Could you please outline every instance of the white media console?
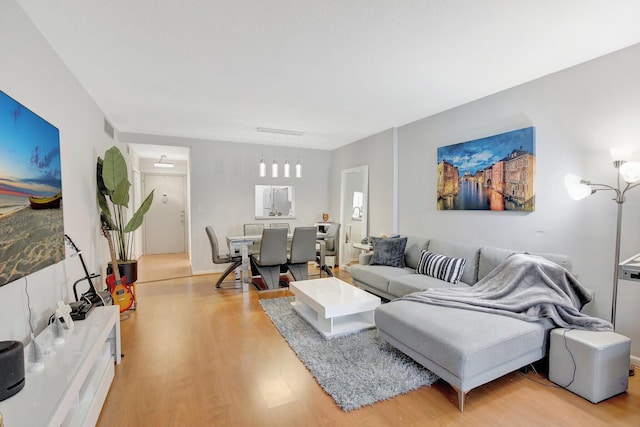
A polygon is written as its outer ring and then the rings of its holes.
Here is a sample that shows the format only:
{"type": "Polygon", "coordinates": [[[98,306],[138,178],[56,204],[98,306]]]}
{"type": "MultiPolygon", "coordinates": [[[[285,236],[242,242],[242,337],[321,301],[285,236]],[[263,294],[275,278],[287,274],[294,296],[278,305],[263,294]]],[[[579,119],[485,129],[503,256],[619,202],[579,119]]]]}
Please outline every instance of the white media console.
{"type": "Polygon", "coordinates": [[[53,343],[52,327],[50,326],[37,336],[36,340],[44,353],[41,360],[45,368],[39,372],[29,372],[30,362],[28,356],[30,345],[25,348],[26,379],[24,388],[15,395],[0,403],[0,410],[6,427],[75,426],[95,426],[114,376],[114,363],[119,365],[121,356],[120,337],[120,315],[118,306],[95,307],[86,319],[74,322],[75,326],[73,330],[62,329],[65,342],[57,347],[53,343]]]}

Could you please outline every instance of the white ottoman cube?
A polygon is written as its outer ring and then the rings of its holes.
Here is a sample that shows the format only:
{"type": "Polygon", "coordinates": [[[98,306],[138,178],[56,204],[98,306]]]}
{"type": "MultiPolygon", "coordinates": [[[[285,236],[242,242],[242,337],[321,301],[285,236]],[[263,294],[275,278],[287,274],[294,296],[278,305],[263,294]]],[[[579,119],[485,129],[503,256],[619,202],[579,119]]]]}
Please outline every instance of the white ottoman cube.
{"type": "Polygon", "coordinates": [[[569,390],[594,403],[599,402],[627,390],[630,361],[630,339],[614,332],[599,332],[558,328],[551,331],[549,361],[549,379],[555,383],[569,390]]]}

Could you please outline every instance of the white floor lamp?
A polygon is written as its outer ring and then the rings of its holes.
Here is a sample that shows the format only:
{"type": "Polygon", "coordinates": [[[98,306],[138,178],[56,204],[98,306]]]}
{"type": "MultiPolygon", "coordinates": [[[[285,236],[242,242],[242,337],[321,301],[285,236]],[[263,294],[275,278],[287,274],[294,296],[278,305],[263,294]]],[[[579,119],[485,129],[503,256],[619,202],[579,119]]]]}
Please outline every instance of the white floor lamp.
{"type": "Polygon", "coordinates": [[[593,183],[575,175],[569,174],[565,175],[565,186],[570,196],[575,200],[579,200],[585,198],[598,191],[605,190],[614,192],[615,196],[614,200],[617,204],[616,240],[615,244],[612,305],[611,318],[611,322],[615,330],[616,313],[618,282],[618,270],[620,251],[621,225],[623,205],[625,201],[625,195],[627,191],[640,185],[640,162],[627,162],[632,152],[631,150],[619,148],[611,148],[610,152],[613,160],[613,164],[619,173],[617,175],[617,186],[593,183]],[[625,181],[621,182],[620,177],[625,181]]]}

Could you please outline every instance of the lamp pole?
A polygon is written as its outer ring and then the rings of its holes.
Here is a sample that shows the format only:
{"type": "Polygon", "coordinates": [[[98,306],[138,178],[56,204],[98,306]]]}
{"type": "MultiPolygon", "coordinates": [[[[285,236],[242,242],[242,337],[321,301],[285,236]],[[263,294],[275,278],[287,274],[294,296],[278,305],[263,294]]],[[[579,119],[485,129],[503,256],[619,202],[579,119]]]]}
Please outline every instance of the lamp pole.
{"type": "Polygon", "coordinates": [[[640,185],[640,183],[631,184],[626,181],[624,189],[621,189],[620,175],[619,170],[624,161],[618,160],[614,160],[613,164],[617,172],[617,186],[615,187],[608,185],[595,183],[585,180],[581,180],[579,184],[589,186],[592,194],[598,191],[604,190],[616,192],[614,200],[617,205],[616,238],[614,252],[614,264],[613,275],[611,321],[614,330],[615,330],[618,282],[619,273],[618,271],[620,254],[622,215],[623,209],[623,205],[625,201],[625,193],[630,189],[640,185]]]}
{"type": "Polygon", "coordinates": [[[615,187],[610,185],[594,183],[572,174],[565,175],[565,185],[570,196],[576,201],[589,196],[600,190],[613,191],[616,193],[614,200],[617,204],[616,238],[614,255],[613,290],[612,300],[611,321],[612,325],[615,331],[617,298],[619,269],[619,262],[621,238],[621,230],[623,206],[625,199],[625,195],[627,191],[640,185],[640,162],[626,162],[626,160],[631,154],[630,150],[623,148],[610,148],[613,164],[617,172],[617,186],[615,187]],[[624,188],[621,188],[621,175],[625,182],[624,188]]]}
{"type": "Polygon", "coordinates": [[[622,215],[624,199],[620,200],[620,197],[616,197],[617,209],[617,220],[616,233],[615,252],[614,261],[613,284],[612,305],[611,318],[611,322],[615,332],[616,314],[617,297],[618,285],[618,277],[619,261],[620,251],[621,229],[622,215]]]}

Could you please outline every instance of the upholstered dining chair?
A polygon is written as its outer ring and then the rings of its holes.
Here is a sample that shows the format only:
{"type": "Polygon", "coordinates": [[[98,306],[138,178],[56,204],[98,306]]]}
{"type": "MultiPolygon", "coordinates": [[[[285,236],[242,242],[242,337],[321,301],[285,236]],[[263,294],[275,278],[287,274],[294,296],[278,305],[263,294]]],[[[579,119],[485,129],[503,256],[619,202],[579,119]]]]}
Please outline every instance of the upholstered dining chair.
{"type": "MultiPolygon", "coordinates": [[[[218,264],[225,264],[230,263],[226,270],[222,273],[215,286],[218,289],[223,289],[222,284],[225,278],[233,271],[242,264],[242,257],[238,256],[220,255],[219,250],[219,246],[216,234],[211,226],[206,226],[206,230],[210,243],[213,263],[218,264]]],[[[235,284],[232,288],[240,288],[242,284],[235,284]]]]}
{"type": "MultiPolygon", "coordinates": [[[[272,228],[285,228],[287,229],[287,233],[290,235],[291,231],[289,223],[282,223],[278,222],[280,223],[271,223],[269,226],[272,228]]],[[[291,250],[291,240],[288,240],[287,245],[287,253],[290,254],[291,250]]],[[[287,269],[286,265],[281,268],[281,273],[286,273],[287,269]]]]}
{"type": "Polygon", "coordinates": [[[270,226],[272,228],[286,228],[288,233],[290,233],[290,224],[288,223],[271,223],[270,226]]]}
{"type": "Polygon", "coordinates": [[[287,266],[295,281],[308,279],[308,262],[316,259],[316,241],[317,227],[296,227],[293,234],[290,255],[287,261],[287,266]]]}
{"type": "MultiPolygon", "coordinates": [[[[334,257],[334,265],[328,266],[330,265],[320,265],[321,271],[325,271],[329,276],[333,276],[332,268],[339,263],[340,229],[340,223],[333,223],[328,227],[324,241],[325,243],[325,261],[326,257],[330,256],[334,257]]],[[[320,259],[320,254],[318,250],[316,253],[316,261],[321,264],[320,259]]]]}
{"type": "Polygon", "coordinates": [[[243,232],[245,236],[250,235],[260,235],[265,227],[264,228],[264,224],[260,223],[247,223],[243,224],[243,232]]]}
{"type": "Polygon", "coordinates": [[[251,265],[252,271],[259,274],[266,285],[270,289],[274,289],[278,288],[280,277],[280,266],[287,263],[287,230],[284,228],[265,228],[262,233],[259,255],[253,254],[250,255],[251,265]]]}

